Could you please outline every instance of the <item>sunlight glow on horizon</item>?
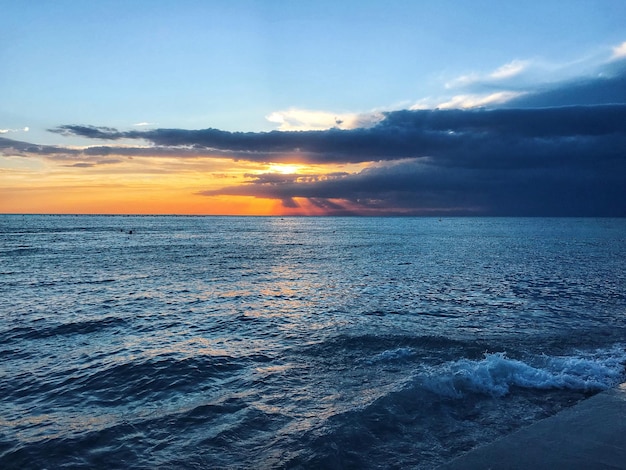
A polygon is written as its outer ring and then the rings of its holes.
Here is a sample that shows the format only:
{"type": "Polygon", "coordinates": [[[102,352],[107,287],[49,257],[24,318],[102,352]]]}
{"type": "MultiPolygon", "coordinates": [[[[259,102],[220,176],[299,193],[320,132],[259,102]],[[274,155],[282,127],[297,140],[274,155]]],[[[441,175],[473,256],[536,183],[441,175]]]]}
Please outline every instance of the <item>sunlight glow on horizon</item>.
{"type": "MultiPolygon", "coordinates": [[[[243,184],[254,174],[265,175],[272,174],[298,178],[311,176],[324,179],[324,172],[343,171],[359,171],[367,164],[339,165],[314,165],[278,163],[259,163],[212,158],[135,157],[131,158],[111,156],[110,163],[80,163],[84,159],[73,160],[38,158],[25,159],[19,156],[1,157],[3,186],[0,190],[0,213],[103,214],[176,214],[199,215],[325,215],[328,211],[304,198],[293,198],[298,201],[292,206],[286,205],[279,199],[240,195],[201,195],[202,191],[243,184]]],[[[336,207],[356,210],[344,201],[337,201],[336,207]]]]}

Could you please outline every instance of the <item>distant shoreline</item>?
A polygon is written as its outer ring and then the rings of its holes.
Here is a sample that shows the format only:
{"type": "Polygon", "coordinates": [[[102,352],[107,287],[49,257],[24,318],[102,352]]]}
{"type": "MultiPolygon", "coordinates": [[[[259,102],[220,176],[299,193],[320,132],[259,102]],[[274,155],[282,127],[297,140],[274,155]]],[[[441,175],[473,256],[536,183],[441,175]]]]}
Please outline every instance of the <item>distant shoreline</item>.
{"type": "Polygon", "coordinates": [[[57,216],[62,217],[177,217],[200,218],[206,217],[225,218],[329,218],[407,218],[444,219],[624,219],[626,216],[569,215],[463,215],[435,215],[429,214],[417,215],[385,214],[371,215],[350,214],[336,215],[307,215],[303,214],[297,215],[286,215],[220,214],[168,214],[112,213],[0,213],[0,216],[49,216],[53,217],[57,216]]]}

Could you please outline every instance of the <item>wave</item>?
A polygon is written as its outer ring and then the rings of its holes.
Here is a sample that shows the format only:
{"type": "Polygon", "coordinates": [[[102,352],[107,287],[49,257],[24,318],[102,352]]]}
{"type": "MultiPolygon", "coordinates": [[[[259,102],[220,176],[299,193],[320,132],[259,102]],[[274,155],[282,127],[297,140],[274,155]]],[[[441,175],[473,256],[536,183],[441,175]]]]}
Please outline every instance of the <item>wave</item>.
{"type": "Polygon", "coordinates": [[[303,348],[302,353],[307,355],[316,356],[336,355],[337,351],[344,353],[354,352],[354,356],[361,356],[365,357],[374,352],[380,354],[382,359],[394,354],[390,351],[400,350],[411,351],[415,353],[427,351],[436,351],[440,353],[452,352],[452,356],[458,355],[461,350],[470,354],[478,348],[483,348],[487,345],[477,342],[469,342],[442,336],[428,335],[378,334],[368,334],[352,335],[342,334],[327,338],[320,342],[313,342],[308,344],[303,348]]]}
{"type": "Polygon", "coordinates": [[[24,256],[41,253],[45,253],[47,250],[38,247],[34,247],[23,245],[25,246],[19,246],[10,248],[0,249],[0,255],[5,256],[24,256]]]}
{"type": "Polygon", "coordinates": [[[15,327],[7,331],[0,333],[0,337],[4,342],[8,342],[18,340],[27,340],[42,339],[59,335],[63,336],[70,335],[82,335],[91,334],[107,328],[122,328],[128,323],[125,319],[117,317],[109,316],[104,318],[89,320],[77,321],[54,325],[46,327],[21,326],[15,327]]]}
{"type": "Polygon", "coordinates": [[[387,350],[377,354],[368,361],[371,365],[378,362],[393,362],[406,360],[411,358],[415,356],[416,352],[412,348],[406,347],[401,347],[391,350],[387,350]]]}
{"type": "Polygon", "coordinates": [[[72,418],[77,421],[72,424],[71,431],[63,434],[50,433],[17,445],[11,445],[0,437],[0,465],[3,469],[40,468],[60,468],[121,470],[129,468],[146,469],[159,468],[163,469],[196,468],[226,469],[235,468],[256,468],[255,453],[250,451],[262,449],[283,424],[280,414],[265,412],[250,405],[240,397],[224,397],[211,403],[173,409],[161,408],[121,418],[115,415],[95,418],[81,424],[82,415],[63,417],[68,420],[72,418]],[[186,434],[184,439],[176,438],[182,433],[186,434]]]}
{"type": "Polygon", "coordinates": [[[549,389],[567,389],[588,392],[594,392],[604,390],[614,386],[624,379],[626,352],[623,346],[617,345],[611,348],[566,356],[549,356],[543,355],[529,359],[525,362],[521,360],[509,358],[505,352],[485,353],[484,358],[480,360],[461,359],[435,367],[431,367],[429,371],[420,375],[418,379],[426,389],[445,397],[460,398],[469,393],[478,393],[498,397],[506,396],[513,387],[544,390],[549,389]]]}
{"type": "Polygon", "coordinates": [[[487,353],[480,359],[463,358],[432,365],[421,364],[419,350],[408,348],[393,348],[372,357],[377,362],[392,362],[403,361],[416,369],[415,376],[398,388],[387,392],[371,402],[331,416],[321,427],[305,432],[300,441],[302,451],[286,459],[284,468],[377,468],[371,462],[385,462],[388,468],[433,468],[477,446],[492,441],[521,427],[552,415],[598,391],[608,388],[624,379],[626,352],[621,345],[604,349],[577,352],[562,356],[535,355],[519,359],[509,358],[505,352],[487,353]]]}

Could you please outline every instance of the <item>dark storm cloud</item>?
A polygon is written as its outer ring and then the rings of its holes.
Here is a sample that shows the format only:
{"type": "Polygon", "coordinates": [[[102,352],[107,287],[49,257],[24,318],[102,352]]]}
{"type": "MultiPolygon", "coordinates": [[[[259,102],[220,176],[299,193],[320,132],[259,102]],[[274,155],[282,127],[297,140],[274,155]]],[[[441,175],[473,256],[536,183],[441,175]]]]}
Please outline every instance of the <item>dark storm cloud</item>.
{"type": "Polygon", "coordinates": [[[98,127],[89,125],[87,126],[62,126],[51,131],[65,136],[78,135],[89,138],[105,139],[112,140],[120,138],[115,135],[120,133],[116,129],[108,127],[98,127]]]}
{"type": "Polygon", "coordinates": [[[58,154],[64,154],[71,155],[80,153],[79,150],[69,148],[43,145],[38,145],[25,142],[0,137],[0,154],[7,155],[9,154],[26,156],[31,155],[40,155],[44,156],[58,154]]]}
{"type": "Polygon", "coordinates": [[[343,214],[357,207],[391,213],[435,213],[507,215],[626,216],[626,105],[602,105],[531,109],[399,111],[388,114],[382,123],[370,130],[344,131],[352,135],[377,134],[391,150],[377,155],[379,164],[355,174],[342,174],[332,178],[312,178],[304,180],[292,175],[252,175],[247,184],[201,193],[205,195],[244,195],[292,201],[296,198],[304,198],[332,213],[343,214]],[[338,199],[349,203],[341,208],[331,207],[338,199]]]}
{"type": "Polygon", "coordinates": [[[566,143],[573,140],[592,137],[620,135],[626,133],[626,104],[612,105],[519,109],[426,110],[389,112],[379,124],[367,129],[283,132],[278,131],[255,133],[230,132],[213,129],[196,130],[166,129],[123,132],[108,128],[95,128],[88,126],[60,126],[55,132],[86,137],[97,135],[101,139],[143,139],[157,146],[153,150],[144,148],[136,149],[120,147],[111,149],[105,146],[93,147],[85,152],[101,155],[113,153],[130,155],[134,153],[147,154],[177,147],[183,156],[187,151],[194,154],[213,151],[225,156],[253,161],[295,161],[314,163],[353,163],[377,160],[392,160],[429,155],[450,155],[464,152],[469,148],[481,148],[506,141],[528,149],[531,143],[540,146],[566,143]]]}
{"type": "Polygon", "coordinates": [[[207,196],[220,195],[243,195],[292,201],[296,198],[305,198],[332,213],[346,213],[346,208],[374,209],[383,213],[516,215],[535,216],[626,216],[626,163],[623,159],[617,163],[602,161],[579,166],[533,166],[501,169],[495,168],[448,167],[439,165],[436,160],[425,158],[392,163],[336,178],[301,183],[295,179],[281,183],[269,182],[266,174],[246,184],[200,193],[207,196]],[[336,200],[346,200],[349,204],[332,207],[336,200]]]}
{"type": "MultiPolygon", "coordinates": [[[[0,137],[0,155],[25,156],[40,156],[56,160],[84,158],[90,158],[111,156],[128,157],[165,157],[188,158],[208,157],[233,158],[233,153],[219,150],[208,151],[204,149],[154,146],[144,147],[122,146],[110,146],[104,145],[81,148],[34,144],[0,137]]],[[[93,162],[99,163],[102,159],[97,159],[93,162]]],[[[267,158],[262,161],[268,161],[271,159],[267,158]]]]}

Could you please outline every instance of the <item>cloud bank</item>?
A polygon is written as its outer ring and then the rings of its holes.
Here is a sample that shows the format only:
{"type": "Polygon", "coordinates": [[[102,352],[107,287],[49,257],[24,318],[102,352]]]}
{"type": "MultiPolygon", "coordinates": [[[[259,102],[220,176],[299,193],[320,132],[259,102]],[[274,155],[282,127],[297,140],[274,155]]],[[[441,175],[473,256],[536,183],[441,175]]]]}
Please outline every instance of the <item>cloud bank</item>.
{"type": "MultiPolygon", "coordinates": [[[[132,156],[225,157],[256,162],[327,164],[370,163],[369,167],[358,173],[338,172],[314,175],[281,175],[272,173],[249,175],[245,184],[200,192],[204,196],[241,195],[282,200],[285,208],[296,208],[302,198],[329,213],[525,215],[530,216],[626,216],[626,66],[623,61],[615,61],[593,76],[544,85],[534,89],[492,91],[491,96],[501,97],[480,104],[488,107],[463,109],[459,104],[441,109],[411,109],[385,112],[363,125],[340,125],[341,117],[323,113],[314,116],[323,128],[334,119],[336,126],[323,130],[298,130],[263,132],[229,132],[216,129],[143,129],[123,130],[85,125],[62,125],[51,131],[63,135],[97,139],[102,144],[84,149],[39,146],[0,138],[0,148],[22,153],[86,159],[107,156],[132,156]],[[137,146],[110,145],[116,141],[141,141],[137,146]]],[[[486,76],[491,82],[505,80],[524,73],[528,63],[515,60],[486,76]]],[[[293,110],[273,117],[296,129],[301,115],[293,110]]],[[[614,55],[623,56],[623,44],[614,50],[614,55]]],[[[74,162],[78,166],[88,166],[91,160],[74,162]]],[[[469,77],[466,81],[474,86],[478,79],[469,77]]]]}
{"type": "Polygon", "coordinates": [[[447,160],[481,160],[497,152],[499,161],[504,162],[518,157],[521,150],[531,158],[536,154],[559,149],[575,152],[579,146],[592,142],[600,147],[617,143],[626,131],[626,104],[608,105],[494,109],[409,110],[388,112],[380,123],[373,127],[348,130],[305,131],[252,133],[230,132],[213,129],[194,130],[174,129],[159,129],[144,131],[120,131],[110,128],[89,126],[65,125],[53,130],[58,133],[105,140],[140,139],[151,143],[153,147],[133,150],[120,147],[99,146],[86,149],[85,153],[106,154],[114,151],[143,153],[165,149],[179,149],[182,154],[186,149],[192,153],[217,151],[250,161],[266,161],[273,155],[277,162],[289,159],[309,163],[353,163],[430,156],[447,160]]]}

